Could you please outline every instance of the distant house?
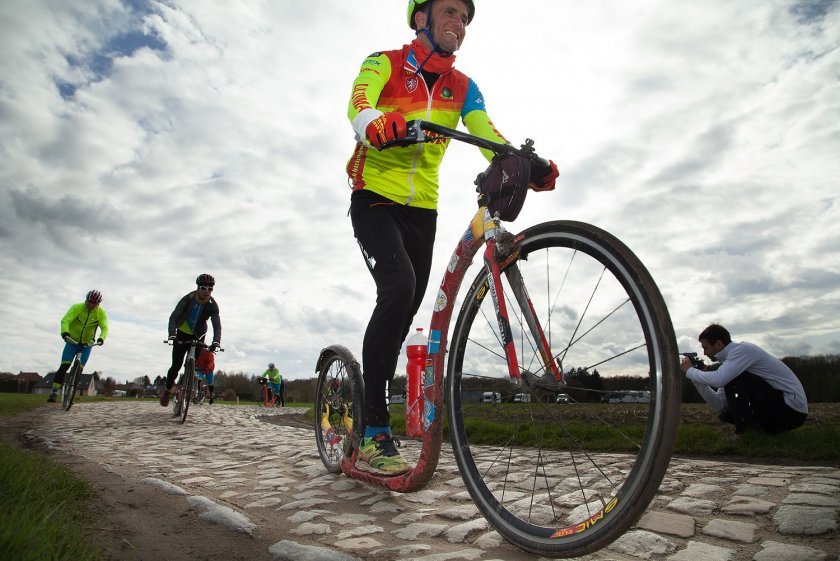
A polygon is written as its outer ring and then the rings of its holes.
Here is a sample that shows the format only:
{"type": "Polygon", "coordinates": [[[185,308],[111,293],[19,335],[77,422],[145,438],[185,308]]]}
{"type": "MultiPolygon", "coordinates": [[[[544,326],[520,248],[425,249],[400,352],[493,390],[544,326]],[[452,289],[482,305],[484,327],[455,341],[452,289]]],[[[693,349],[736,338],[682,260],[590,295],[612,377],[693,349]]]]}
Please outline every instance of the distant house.
{"type": "MultiPolygon", "coordinates": [[[[90,374],[82,374],[77,391],[77,395],[88,396],[94,396],[98,394],[97,387],[97,378],[101,378],[101,373],[97,371],[90,374]]],[[[43,395],[48,395],[52,388],[55,373],[50,373],[39,382],[35,384],[32,390],[32,394],[43,395]]]]}
{"type": "Polygon", "coordinates": [[[42,380],[42,376],[36,372],[26,372],[20,371],[17,377],[18,389],[18,393],[30,393],[32,388],[39,382],[42,380]]]}
{"type": "Polygon", "coordinates": [[[25,372],[21,371],[17,375],[10,373],[0,373],[0,391],[11,393],[31,393],[33,386],[41,380],[41,376],[36,372],[25,372]]]}

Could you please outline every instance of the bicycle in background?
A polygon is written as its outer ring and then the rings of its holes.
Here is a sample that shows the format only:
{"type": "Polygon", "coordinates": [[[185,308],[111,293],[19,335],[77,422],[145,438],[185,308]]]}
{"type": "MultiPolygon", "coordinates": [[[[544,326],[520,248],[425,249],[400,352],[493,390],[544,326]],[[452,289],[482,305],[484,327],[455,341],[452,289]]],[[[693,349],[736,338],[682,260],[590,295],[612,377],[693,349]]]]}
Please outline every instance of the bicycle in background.
{"type": "Polygon", "coordinates": [[[98,342],[92,343],[80,343],[67,336],[64,337],[65,342],[77,346],[72,362],[62,386],[62,407],[66,412],[72,407],[77,390],[80,382],[83,369],[81,358],[83,351],[87,348],[95,346],[100,346],[103,344],[98,342]]]}
{"type": "MultiPolygon", "coordinates": [[[[327,470],[403,493],[421,489],[433,476],[440,456],[443,411],[446,407],[452,449],[464,484],[480,511],[501,536],[523,550],[549,557],[575,557],[596,551],[619,537],[637,521],[656,493],[668,466],[679,420],[680,390],[677,346],[667,307],[649,272],[627,246],[606,231],[582,222],[559,220],[534,225],[517,234],[507,231],[501,221],[514,219],[489,210],[492,195],[483,199],[451,256],[433,306],[420,406],[423,434],[416,466],[406,474],[388,477],[356,469],[355,460],[363,435],[364,382],[359,364],[348,349],[338,344],[323,348],[316,365],[315,435],[318,451],[327,470]],[[582,371],[607,376],[633,376],[645,379],[651,402],[638,407],[638,417],[616,426],[598,413],[598,404],[587,403],[580,397],[558,406],[556,394],[576,395],[570,373],[582,371]],[[485,393],[499,394],[501,403],[484,403],[485,393]],[[528,401],[512,402],[516,394],[529,394],[528,401]],[[460,291],[467,272],[475,278],[460,291]],[[458,311],[450,342],[450,319],[458,311]],[[477,266],[472,261],[483,247],[477,266]]],[[[529,140],[521,148],[493,142],[430,122],[409,122],[409,135],[398,144],[459,140],[494,152],[499,159],[515,154],[541,165],[529,140]]]]}
{"type": "Polygon", "coordinates": [[[265,377],[259,377],[257,382],[261,385],[258,390],[258,398],[257,400],[258,406],[273,407],[275,406],[280,407],[281,403],[277,393],[272,391],[268,384],[268,379],[265,377]]]}
{"type": "MultiPolygon", "coordinates": [[[[184,370],[175,387],[175,393],[173,397],[173,416],[180,417],[180,423],[185,423],[190,403],[203,403],[205,396],[205,391],[203,383],[196,372],[196,355],[198,350],[209,348],[203,341],[203,336],[188,341],[168,340],[162,342],[169,344],[189,345],[184,364],[184,370]]],[[[224,348],[217,348],[215,352],[224,352],[224,348]]]]}

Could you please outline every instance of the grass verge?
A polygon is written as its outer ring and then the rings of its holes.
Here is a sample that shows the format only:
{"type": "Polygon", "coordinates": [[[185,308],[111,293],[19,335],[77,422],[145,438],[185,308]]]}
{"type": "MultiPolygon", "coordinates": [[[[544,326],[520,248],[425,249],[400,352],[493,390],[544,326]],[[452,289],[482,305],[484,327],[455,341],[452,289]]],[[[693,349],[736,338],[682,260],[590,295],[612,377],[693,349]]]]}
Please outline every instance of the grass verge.
{"type": "MultiPolygon", "coordinates": [[[[727,457],[736,460],[776,463],[840,463],[840,404],[810,404],[812,414],[803,426],[795,430],[775,435],[758,432],[749,432],[738,436],[734,435],[734,426],[721,423],[707,406],[696,404],[683,404],[674,455],[716,458],[727,457]]],[[[550,443],[559,450],[573,440],[585,441],[590,451],[616,452],[628,449],[628,443],[615,432],[574,417],[569,421],[555,426],[535,425],[521,421],[522,404],[503,404],[494,407],[492,416],[468,419],[470,441],[479,444],[501,444],[511,442],[518,445],[529,446],[535,442],[550,443]]],[[[608,419],[613,426],[620,426],[623,433],[638,436],[643,433],[643,426],[639,424],[632,405],[613,404],[591,406],[601,418],[608,419]]],[[[391,405],[391,427],[394,434],[403,435],[405,431],[404,405],[391,405]]],[[[444,415],[444,440],[449,440],[447,419],[444,415]]]]}
{"type": "Polygon", "coordinates": [[[41,395],[10,393],[0,393],[0,417],[17,415],[42,406],[47,406],[46,402],[47,396],[41,395]]]}
{"type": "Polygon", "coordinates": [[[3,553],[3,558],[24,561],[40,561],[63,560],[84,561],[100,559],[100,553],[92,544],[90,528],[94,517],[90,505],[95,493],[90,484],[43,456],[0,441],[0,511],[3,522],[0,526],[0,549],[3,553]]]}

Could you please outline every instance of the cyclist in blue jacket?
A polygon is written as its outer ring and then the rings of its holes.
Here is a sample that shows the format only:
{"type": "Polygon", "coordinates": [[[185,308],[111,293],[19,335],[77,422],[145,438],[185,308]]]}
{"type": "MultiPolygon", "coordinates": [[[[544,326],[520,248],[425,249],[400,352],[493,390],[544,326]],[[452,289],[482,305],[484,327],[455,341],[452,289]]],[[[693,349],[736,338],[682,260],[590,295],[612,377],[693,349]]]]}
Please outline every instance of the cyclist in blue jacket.
{"type": "Polygon", "coordinates": [[[172,350],[172,363],[167,373],[166,386],[162,391],[160,397],[160,405],[164,407],[168,405],[174,383],[184,361],[190,345],[181,343],[187,343],[206,334],[208,318],[213,324],[213,341],[209,348],[211,353],[220,347],[221,327],[218,304],[211,295],[216,281],[212,275],[204,273],[196,278],[197,289],[181,298],[169,318],[169,341],[174,343],[172,350]]]}

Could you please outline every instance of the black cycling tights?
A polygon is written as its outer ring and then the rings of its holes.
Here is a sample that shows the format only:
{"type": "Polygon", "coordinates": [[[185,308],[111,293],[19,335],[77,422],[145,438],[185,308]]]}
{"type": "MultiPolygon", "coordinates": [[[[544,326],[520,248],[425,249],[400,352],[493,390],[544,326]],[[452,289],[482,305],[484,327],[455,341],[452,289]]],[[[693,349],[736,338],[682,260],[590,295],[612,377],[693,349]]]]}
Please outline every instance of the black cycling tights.
{"type": "Polygon", "coordinates": [[[430,273],[436,227],[437,211],[410,207],[395,203],[372,192],[362,190],[354,192],[351,198],[350,212],[354,233],[377,288],[376,304],[364,336],[362,358],[365,387],[365,426],[389,426],[389,415],[386,402],[386,383],[393,379],[401,347],[424,296],[430,273]]]}

